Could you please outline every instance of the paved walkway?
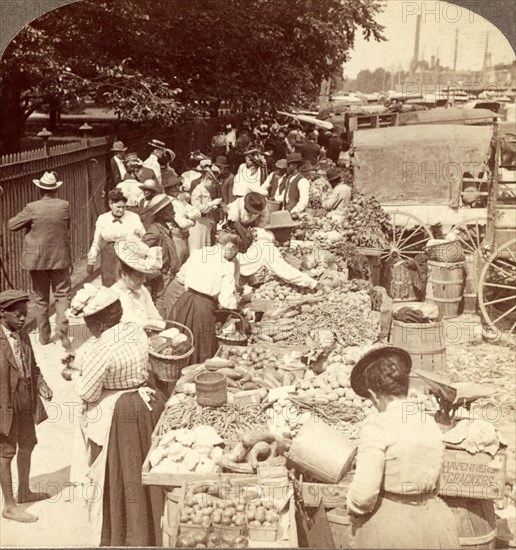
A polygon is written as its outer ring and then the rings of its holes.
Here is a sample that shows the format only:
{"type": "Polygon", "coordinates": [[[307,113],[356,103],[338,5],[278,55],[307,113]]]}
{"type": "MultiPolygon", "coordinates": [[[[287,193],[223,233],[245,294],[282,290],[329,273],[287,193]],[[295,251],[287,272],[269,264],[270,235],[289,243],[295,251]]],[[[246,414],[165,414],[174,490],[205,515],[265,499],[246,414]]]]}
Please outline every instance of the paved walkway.
{"type": "MultiPolygon", "coordinates": [[[[91,546],[95,543],[89,528],[85,501],[81,493],[82,489],[68,484],[75,425],[74,411],[78,411],[79,401],[72,383],[64,380],[61,375],[62,368],[61,359],[65,353],[60,343],[53,343],[43,347],[38,343],[37,332],[33,331],[31,337],[36,358],[44,377],[54,393],[53,400],[45,406],[50,419],[37,426],[38,443],[32,456],[31,483],[34,489],[47,492],[52,496],[49,500],[28,505],[26,510],[39,517],[39,521],[31,524],[20,524],[0,517],[0,547],[66,547],[91,546]]],[[[85,328],[84,323],[74,323],[71,327],[74,347],[84,340],[85,328]]],[[[13,475],[17,476],[16,467],[13,467],[13,475]]]]}

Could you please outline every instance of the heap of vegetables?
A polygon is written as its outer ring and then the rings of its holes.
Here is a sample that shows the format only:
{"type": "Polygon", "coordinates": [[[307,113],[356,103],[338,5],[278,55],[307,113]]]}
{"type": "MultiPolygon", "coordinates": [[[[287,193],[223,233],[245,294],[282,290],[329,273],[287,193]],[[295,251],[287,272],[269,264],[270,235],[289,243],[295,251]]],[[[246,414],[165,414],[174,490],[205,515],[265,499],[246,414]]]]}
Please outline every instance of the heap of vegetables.
{"type": "Polygon", "coordinates": [[[374,197],[368,199],[356,192],[352,200],[346,209],[340,212],[329,212],[325,218],[317,218],[310,216],[303,216],[301,224],[294,233],[294,238],[301,240],[311,240],[323,246],[330,247],[337,242],[348,241],[360,247],[384,249],[388,244],[386,236],[390,228],[390,222],[388,214],[383,210],[380,204],[374,197]]]}
{"type": "Polygon", "coordinates": [[[327,292],[323,302],[302,305],[299,309],[297,314],[291,318],[295,326],[280,324],[283,328],[282,332],[277,336],[275,341],[291,345],[303,345],[314,328],[318,330],[329,330],[333,331],[339,343],[343,345],[354,346],[373,343],[377,340],[379,332],[379,314],[372,311],[371,297],[368,291],[349,292],[338,288],[327,292]]]}
{"type": "Polygon", "coordinates": [[[190,350],[193,344],[193,342],[184,334],[179,331],[179,329],[173,327],[165,330],[156,335],[152,336],[149,340],[151,349],[154,353],[166,356],[179,356],[184,354],[190,350]]]}
{"type": "Polygon", "coordinates": [[[235,447],[230,451],[225,453],[220,459],[219,464],[224,471],[243,474],[251,474],[256,473],[259,465],[284,465],[284,458],[281,457],[288,452],[291,442],[289,439],[285,439],[271,432],[255,430],[243,434],[235,447]]]}
{"type": "Polygon", "coordinates": [[[153,473],[179,474],[184,473],[209,474],[216,472],[218,462],[223,453],[222,447],[224,441],[211,426],[198,425],[191,429],[172,429],[162,436],[157,447],[149,453],[149,460],[153,473]]]}

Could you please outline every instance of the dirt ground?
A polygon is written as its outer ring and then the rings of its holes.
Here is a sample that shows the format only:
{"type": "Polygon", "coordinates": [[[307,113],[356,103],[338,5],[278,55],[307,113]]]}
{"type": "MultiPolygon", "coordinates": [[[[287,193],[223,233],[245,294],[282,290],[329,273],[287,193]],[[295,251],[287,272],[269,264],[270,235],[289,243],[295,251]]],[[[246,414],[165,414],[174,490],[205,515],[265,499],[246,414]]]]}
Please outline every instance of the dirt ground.
{"type": "MultiPolygon", "coordinates": [[[[72,454],[73,433],[75,424],[73,412],[77,409],[78,400],[71,383],[64,381],[60,374],[62,367],[60,360],[65,353],[60,344],[56,343],[43,347],[37,342],[36,333],[31,335],[36,356],[44,376],[54,392],[54,399],[47,407],[49,420],[37,427],[38,444],[33,455],[31,482],[35,489],[46,491],[52,495],[49,500],[26,506],[28,510],[40,518],[36,523],[24,525],[0,518],[0,547],[67,547],[90,546],[94,544],[87,520],[87,511],[81,489],[67,484],[72,454]]],[[[516,432],[515,404],[516,400],[516,375],[514,350],[496,345],[481,343],[449,343],[447,347],[449,373],[457,380],[472,380],[480,382],[495,391],[490,398],[481,400],[473,409],[476,417],[482,416],[495,422],[499,433],[507,440],[509,447],[507,470],[509,480],[513,482],[516,477],[515,466],[516,432]]],[[[503,517],[515,517],[515,510],[513,505],[500,513],[503,517]]],[[[79,326],[74,326],[75,344],[81,339],[79,326]]]]}

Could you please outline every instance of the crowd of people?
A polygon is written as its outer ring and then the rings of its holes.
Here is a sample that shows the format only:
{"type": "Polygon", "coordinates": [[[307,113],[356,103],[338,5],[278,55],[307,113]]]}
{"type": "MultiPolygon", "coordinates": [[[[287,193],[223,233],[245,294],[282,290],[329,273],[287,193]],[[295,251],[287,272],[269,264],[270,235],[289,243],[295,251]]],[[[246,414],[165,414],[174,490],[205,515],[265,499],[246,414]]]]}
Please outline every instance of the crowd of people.
{"type": "MultiPolygon", "coordinates": [[[[192,152],[190,169],[178,175],[174,167],[175,155],[160,139],[149,141],[150,155],[144,162],[117,140],[112,147],[110,188],[106,190],[109,209],[98,217],[87,259],[87,274],[93,276],[97,262],[100,268],[101,287],[87,283],[71,298],[72,257],[70,203],[58,197],[58,190],[65,184],[52,170],[33,181],[41,196],[8,221],[10,231],[25,230],[21,267],[29,271],[33,286],[39,341],[44,346],[59,339],[65,350],[63,377],[74,382],[83,409],[74,446],[71,481],[83,482],[88,477],[107,489],[105,498],[93,514],[102,545],[159,545],[159,516],[163,502],[151,491],[141,486],[141,462],[134,468],[134,453],[143,459],[150,444],[150,435],[162,409],[167,389],[148,373],[148,332],[164,329],[170,319],[191,329],[196,347],[187,364],[199,363],[215,354],[217,347],[215,326],[221,312],[245,311],[238,294],[243,285],[260,285],[267,271],[297,286],[315,288],[319,283],[284,260],[282,251],[298,224],[297,218],[316,200],[333,209],[349,200],[351,189],[344,183],[346,170],[336,166],[345,147],[339,137],[339,152],[332,143],[336,137],[273,124],[245,124],[237,131],[230,125],[216,133],[209,152],[192,152]],[[76,351],[69,330],[70,319],[82,319],[92,337],[76,351]],[[115,494],[121,487],[112,482],[123,477],[141,489],[137,505],[115,494]],[[129,430],[123,423],[128,406],[137,413],[139,422],[129,430]],[[49,303],[52,292],[56,306],[56,333],[51,335],[49,303]],[[102,423],[88,423],[88,413],[101,408],[104,417],[102,423]],[[129,327],[137,328],[133,338],[112,338],[129,327]],[[336,194],[340,184],[348,191],[336,194]]],[[[0,294],[2,356],[9,359],[2,371],[1,467],[4,517],[24,523],[38,519],[18,505],[48,497],[44,494],[29,491],[30,455],[37,442],[34,425],[45,418],[41,398],[49,400],[53,394],[38,370],[29,338],[19,336],[27,317],[28,293],[13,288],[0,294]],[[12,489],[11,461],[17,454],[20,488],[17,503],[12,489]],[[10,375],[9,364],[16,370],[16,379],[10,375]]]]}

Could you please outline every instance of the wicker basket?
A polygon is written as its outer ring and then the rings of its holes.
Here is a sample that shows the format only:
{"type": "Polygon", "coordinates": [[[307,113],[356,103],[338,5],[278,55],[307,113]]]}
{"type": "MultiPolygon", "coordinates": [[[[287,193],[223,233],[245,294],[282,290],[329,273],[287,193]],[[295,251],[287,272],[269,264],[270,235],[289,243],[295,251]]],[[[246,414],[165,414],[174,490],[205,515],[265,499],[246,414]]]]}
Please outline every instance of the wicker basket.
{"type": "Polygon", "coordinates": [[[445,242],[431,246],[426,247],[427,258],[433,261],[452,263],[458,262],[464,260],[464,253],[461,244],[459,240],[445,242]]]}
{"type": "MultiPolygon", "coordinates": [[[[247,335],[244,339],[237,340],[226,337],[221,336],[217,334],[217,340],[219,345],[240,346],[246,346],[248,342],[249,338],[247,335]]],[[[241,322],[243,327],[245,327],[246,321],[243,316],[238,313],[233,311],[227,317],[234,317],[238,318],[241,322]]]]}
{"type": "Polygon", "coordinates": [[[181,376],[181,371],[185,364],[185,360],[194,353],[194,340],[192,332],[188,327],[173,321],[166,321],[167,325],[166,328],[171,328],[173,325],[189,338],[191,345],[191,349],[182,355],[174,356],[164,355],[153,351],[151,348],[149,351],[149,365],[150,369],[158,379],[164,382],[176,382],[181,376]]]}

